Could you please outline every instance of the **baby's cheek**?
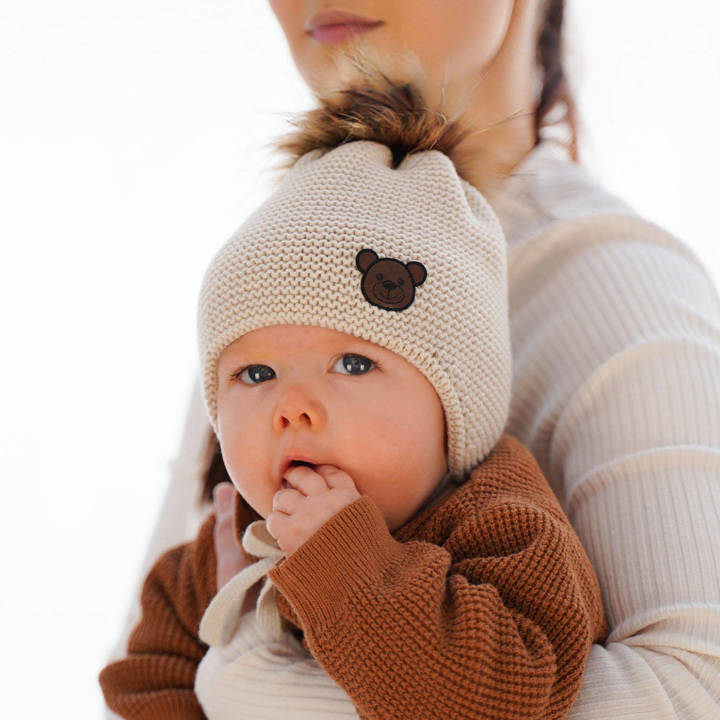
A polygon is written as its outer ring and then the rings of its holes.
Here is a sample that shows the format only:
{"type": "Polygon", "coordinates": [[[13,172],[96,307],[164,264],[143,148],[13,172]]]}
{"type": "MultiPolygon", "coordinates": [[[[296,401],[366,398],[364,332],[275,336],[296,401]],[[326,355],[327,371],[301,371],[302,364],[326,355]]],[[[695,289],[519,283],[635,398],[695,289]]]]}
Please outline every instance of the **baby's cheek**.
{"type": "Polygon", "coordinates": [[[402,449],[402,445],[413,435],[409,427],[407,419],[400,413],[378,413],[369,416],[363,424],[365,441],[369,447],[374,447],[391,445],[396,449],[399,444],[402,449]]]}

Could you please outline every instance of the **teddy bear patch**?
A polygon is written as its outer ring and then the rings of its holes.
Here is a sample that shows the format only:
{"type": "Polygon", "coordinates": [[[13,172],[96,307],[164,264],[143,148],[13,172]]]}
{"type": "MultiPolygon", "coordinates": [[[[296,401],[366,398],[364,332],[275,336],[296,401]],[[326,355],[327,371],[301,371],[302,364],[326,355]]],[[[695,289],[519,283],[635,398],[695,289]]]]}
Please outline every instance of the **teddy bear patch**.
{"type": "Polygon", "coordinates": [[[372,304],[386,310],[400,311],[409,307],[415,299],[415,287],[420,285],[425,281],[427,274],[426,268],[419,262],[413,261],[405,263],[393,258],[379,258],[377,253],[370,249],[362,249],[356,256],[355,260],[358,270],[362,273],[361,288],[364,297],[372,304]]]}

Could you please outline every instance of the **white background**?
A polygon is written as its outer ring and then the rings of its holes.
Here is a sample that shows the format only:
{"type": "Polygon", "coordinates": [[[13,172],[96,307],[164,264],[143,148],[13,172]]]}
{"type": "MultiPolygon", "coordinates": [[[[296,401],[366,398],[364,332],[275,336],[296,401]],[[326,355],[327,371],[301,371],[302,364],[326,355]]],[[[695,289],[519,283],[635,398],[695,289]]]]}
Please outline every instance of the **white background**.
{"type": "MultiPolygon", "coordinates": [[[[287,128],[283,114],[309,107],[312,101],[292,63],[281,32],[264,0],[126,0],[112,3],[95,0],[1,0],[0,7],[0,297],[2,352],[0,370],[0,442],[2,581],[0,600],[4,647],[0,655],[4,717],[92,718],[101,715],[101,697],[96,677],[120,631],[175,456],[195,371],[195,303],[202,272],[213,253],[265,196],[270,184],[267,169],[276,159],[262,144],[287,128]]],[[[570,0],[571,77],[577,89],[586,135],[580,149],[588,167],[604,184],[644,215],[682,238],[720,280],[720,140],[719,4],[706,0],[570,0]]]]}

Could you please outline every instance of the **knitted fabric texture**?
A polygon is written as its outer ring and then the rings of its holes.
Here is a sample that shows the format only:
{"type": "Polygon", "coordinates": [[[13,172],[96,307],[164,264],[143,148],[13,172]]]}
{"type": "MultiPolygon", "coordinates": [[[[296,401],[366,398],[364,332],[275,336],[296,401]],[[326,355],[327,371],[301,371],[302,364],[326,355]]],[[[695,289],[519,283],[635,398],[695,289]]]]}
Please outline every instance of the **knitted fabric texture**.
{"type": "Polygon", "coordinates": [[[248,219],[213,258],[201,285],[197,321],[204,399],[212,427],[217,432],[217,361],[224,348],[246,333],[264,327],[283,324],[312,325],[347,333],[392,350],[420,369],[435,388],[444,408],[448,439],[448,471],[455,477],[466,477],[497,443],[506,423],[510,399],[512,369],[508,317],[506,246],[501,226],[488,203],[474,187],[459,177],[452,162],[444,153],[432,150],[410,154],[393,170],[391,149],[375,141],[354,141],[329,150],[314,150],[299,159],[272,195],[248,219]]]}
{"type": "MultiPolygon", "coordinates": [[[[277,602],[282,617],[302,632],[301,643],[350,697],[361,719],[426,720],[446,717],[461,720],[559,720],[566,716],[578,692],[591,644],[603,640],[607,631],[599,585],[586,553],[532,455],[517,439],[505,433],[483,463],[448,497],[390,533],[375,502],[365,494],[337,513],[297,551],[271,568],[269,574],[278,591],[277,602]]],[[[201,620],[217,591],[213,539],[215,514],[205,521],[195,540],[167,551],[157,562],[142,587],[142,619],[129,638],[127,657],[105,666],[99,678],[108,706],[123,717],[139,720],[206,717],[193,691],[196,671],[208,648],[199,637],[201,620]]],[[[235,499],[236,509],[243,516],[235,529],[238,543],[252,518],[235,499]]]]}

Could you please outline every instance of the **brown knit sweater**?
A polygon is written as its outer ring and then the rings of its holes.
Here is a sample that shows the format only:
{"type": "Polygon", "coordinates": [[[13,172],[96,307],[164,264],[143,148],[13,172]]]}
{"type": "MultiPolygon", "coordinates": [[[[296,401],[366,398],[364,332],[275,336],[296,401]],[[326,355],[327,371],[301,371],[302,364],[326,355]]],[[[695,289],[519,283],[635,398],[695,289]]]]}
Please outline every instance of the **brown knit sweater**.
{"type": "MultiPolygon", "coordinates": [[[[289,558],[285,557],[268,573],[278,590],[279,611],[302,632],[303,645],[351,698],[360,717],[382,720],[563,718],[576,698],[591,643],[604,640],[607,630],[598,582],[584,550],[530,452],[516,438],[505,434],[489,456],[453,494],[423,509],[391,535],[373,499],[364,495],[337,513],[289,558]]],[[[123,717],[141,720],[205,718],[193,690],[196,669],[208,647],[197,637],[200,620],[216,592],[216,561],[213,543],[214,514],[208,517],[194,541],[166,551],[149,573],[141,595],[142,617],[129,639],[127,657],[102,669],[99,678],[108,706],[123,717]]],[[[236,523],[239,542],[245,526],[236,523]]]]}

